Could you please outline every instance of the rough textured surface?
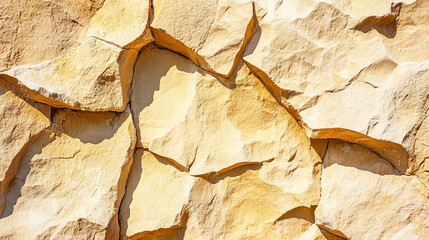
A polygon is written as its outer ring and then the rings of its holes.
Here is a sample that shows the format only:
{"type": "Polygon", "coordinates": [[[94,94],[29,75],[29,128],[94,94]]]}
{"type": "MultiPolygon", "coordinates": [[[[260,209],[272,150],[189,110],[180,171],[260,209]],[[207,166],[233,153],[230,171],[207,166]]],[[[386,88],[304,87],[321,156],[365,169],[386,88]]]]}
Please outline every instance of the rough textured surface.
{"type": "Polygon", "coordinates": [[[416,176],[400,176],[390,163],[364,147],[335,140],[330,140],[323,164],[324,168],[322,172],[322,188],[321,199],[315,212],[316,223],[324,226],[333,232],[354,239],[425,239],[429,234],[429,192],[416,176]],[[365,226],[365,231],[360,230],[360,226],[365,226]]]}
{"type": "Polygon", "coordinates": [[[233,86],[229,87],[224,86],[219,80],[197,67],[190,61],[175,53],[150,46],[142,51],[136,63],[132,97],[132,104],[135,121],[138,126],[141,146],[147,148],[151,151],[162,156],[173,160],[182,168],[194,175],[203,175],[222,172],[234,167],[249,163],[255,163],[277,159],[290,159],[296,148],[306,148],[310,143],[301,135],[302,131],[291,116],[274,99],[255,76],[251,75],[247,67],[243,65],[228,81],[233,86]]]}
{"type": "Polygon", "coordinates": [[[69,1],[65,0],[49,1],[44,1],[2,0],[0,6],[0,35],[1,37],[0,46],[2,50],[0,54],[0,71],[6,70],[14,66],[26,64],[36,64],[56,57],[64,53],[84,38],[90,19],[103,4],[104,0],[93,0],[89,1],[83,0],[69,1]]]}
{"type": "Polygon", "coordinates": [[[25,148],[45,129],[50,126],[50,107],[45,105],[32,102],[21,98],[15,94],[13,86],[0,80],[0,115],[1,119],[0,124],[0,216],[5,206],[5,197],[9,187],[9,184],[15,176],[18,170],[20,159],[25,148]]]}
{"type": "Polygon", "coordinates": [[[145,45],[153,41],[152,35],[147,28],[148,26],[150,7],[150,1],[132,0],[105,0],[103,7],[97,12],[91,20],[88,35],[96,37],[124,48],[131,48],[139,50],[145,45]]]}
{"type": "Polygon", "coordinates": [[[128,91],[131,85],[132,77],[133,65],[138,54],[138,50],[124,50],[95,38],[90,38],[81,45],[76,48],[71,50],[62,56],[51,61],[46,61],[37,65],[16,67],[1,74],[0,77],[17,85],[22,85],[26,90],[28,96],[35,100],[57,107],[66,107],[70,108],[97,111],[123,111],[128,103],[128,91]]]}
{"type": "Polygon", "coordinates": [[[429,59],[429,0],[405,0],[401,2],[389,0],[152,0],[0,0],[0,166],[0,239],[11,240],[31,239],[180,240],[253,240],[262,239],[319,240],[426,239],[429,234],[429,59]]]}
{"type": "Polygon", "coordinates": [[[119,205],[123,195],[127,177],[132,161],[132,156],[136,139],[135,131],[129,111],[120,114],[112,113],[94,113],[76,112],[69,110],[60,110],[55,113],[52,130],[43,133],[39,139],[29,147],[22,158],[18,172],[12,182],[6,198],[6,207],[0,220],[0,238],[19,239],[63,239],[63,235],[72,237],[76,233],[79,239],[91,239],[91,235],[96,239],[112,239],[118,236],[119,230],[117,217],[119,205]]]}
{"type": "MultiPolygon", "coordinates": [[[[122,224],[123,235],[131,239],[160,239],[167,236],[174,239],[294,239],[304,234],[314,221],[314,216],[312,206],[318,202],[317,191],[320,165],[314,169],[315,177],[306,177],[305,169],[289,167],[290,174],[296,176],[292,179],[285,175],[281,176],[273,176],[273,172],[282,165],[288,165],[286,160],[278,160],[268,163],[246,165],[229,171],[208,180],[198,177],[194,177],[183,171],[167,160],[146,151],[138,149],[127,186],[127,194],[122,202],[120,219],[122,224]],[[307,184],[308,186],[297,186],[297,184],[307,184]]],[[[287,167],[283,169],[287,172],[287,167]]]]}
{"type": "Polygon", "coordinates": [[[309,136],[317,138],[336,138],[365,145],[387,158],[402,172],[416,170],[415,165],[407,162],[407,153],[412,155],[416,129],[427,115],[429,104],[427,100],[429,63],[428,57],[429,42],[420,34],[428,34],[429,19],[424,13],[428,11],[429,5],[427,1],[407,1],[402,4],[392,4],[388,1],[351,1],[344,3],[334,1],[330,3],[311,1],[257,1],[256,7],[258,15],[259,28],[249,44],[244,59],[264,81],[269,82],[277,88],[277,95],[299,114],[303,121],[309,128],[309,136]],[[398,153],[392,153],[392,148],[398,153]]]}
{"type": "Polygon", "coordinates": [[[154,10],[154,19],[150,26],[153,30],[156,43],[186,56],[202,67],[213,72],[226,76],[231,74],[253,30],[254,21],[253,16],[253,5],[251,1],[247,0],[222,0],[218,1],[214,0],[201,1],[195,0],[188,1],[174,0],[153,0],[154,10]]]}

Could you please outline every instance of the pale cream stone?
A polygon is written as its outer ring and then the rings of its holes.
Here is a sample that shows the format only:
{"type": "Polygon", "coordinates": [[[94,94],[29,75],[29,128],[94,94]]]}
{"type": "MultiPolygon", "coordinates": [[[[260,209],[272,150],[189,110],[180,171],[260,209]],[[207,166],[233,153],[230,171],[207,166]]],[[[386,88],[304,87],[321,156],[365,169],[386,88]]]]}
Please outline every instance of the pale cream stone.
{"type": "Polygon", "coordinates": [[[18,170],[20,159],[27,146],[32,142],[35,141],[42,131],[50,126],[50,108],[45,105],[26,100],[15,94],[16,90],[9,84],[0,80],[0,167],[0,216],[5,206],[5,197],[11,182],[18,170]]]}
{"type": "Polygon", "coordinates": [[[78,0],[70,1],[66,0],[44,1],[2,0],[0,6],[0,34],[1,38],[0,45],[0,71],[4,71],[12,67],[25,64],[37,64],[43,61],[55,58],[63,54],[69,49],[79,43],[83,38],[90,20],[95,13],[103,4],[104,0],[78,0]]]}
{"type": "Polygon", "coordinates": [[[153,41],[153,37],[148,29],[148,25],[150,6],[150,0],[105,0],[102,8],[98,10],[91,20],[88,32],[88,36],[94,36],[117,45],[124,48],[131,48],[139,50],[145,45],[153,41]]]}
{"type": "MultiPolygon", "coordinates": [[[[314,185],[314,187],[304,192],[297,193],[291,186],[287,187],[281,186],[283,181],[291,181],[279,166],[273,162],[258,164],[251,164],[236,168],[210,179],[203,179],[199,177],[194,177],[183,171],[170,162],[147,151],[138,150],[135,159],[127,187],[127,192],[121,207],[122,239],[129,239],[286,239],[295,239],[305,233],[314,221],[313,206],[317,204],[320,192],[318,184],[320,172],[317,167],[313,168],[313,174],[307,178],[300,171],[304,164],[299,167],[291,168],[289,174],[294,175],[293,184],[314,185]],[[266,181],[263,172],[268,171],[273,175],[278,175],[277,181],[266,181]]],[[[276,160],[287,166],[289,159],[276,160]]],[[[289,161],[299,162],[298,158],[289,161]]]]}
{"type": "Polygon", "coordinates": [[[300,3],[296,1],[268,2],[262,0],[256,2],[259,29],[250,42],[244,54],[244,59],[252,71],[260,77],[273,91],[278,98],[300,118],[308,129],[309,136],[316,138],[336,138],[365,145],[389,160],[401,171],[410,173],[416,170],[412,163],[408,161],[408,155],[412,155],[416,128],[425,117],[429,104],[425,102],[428,89],[427,78],[429,55],[426,54],[426,38],[421,37],[428,30],[429,22],[423,12],[429,11],[429,5],[424,1],[408,1],[398,4],[387,1],[351,1],[347,2],[333,1],[322,2],[310,1],[300,3]],[[410,45],[406,39],[412,39],[410,45]]]}
{"type": "Polygon", "coordinates": [[[251,1],[245,0],[222,0],[192,1],[170,0],[153,0],[154,16],[154,20],[150,25],[153,32],[156,43],[181,54],[189,58],[205,69],[226,76],[231,74],[241,55],[247,42],[251,36],[253,29],[254,22],[253,15],[253,5],[251,1]]]}
{"type": "Polygon", "coordinates": [[[416,135],[416,140],[414,150],[415,158],[414,162],[417,170],[417,174],[420,178],[420,179],[426,186],[429,190],[429,117],[426,118],[422,123],[416,135]]]}
{"type": "MultiPolygon", "coordinates": [[[[300,146],[309,146],[309,141],[295,121],[285,109],[280,106],[264,87],[260,81],[250,73],[246,66],[242,66],[230,81],[235,85],[230,87],[224,85],[217,79],[180,55],[150,46],[144,49],[137,60],[132,93],[132,109],[139,136],[139,145],[144,147],[155,153],[172,160],[185,171],[189,171],[193,175],[205,175],[213,173],[220,173],[234,167],[249,163],[256,163],[278,159],[289,159],[300,146]]],[[[309,162],[318,157],[314,155],[309,155],[309,162]]]]}
{"type": "Polygon", "coordinates": [[[120,212],[121,231],[121,235],[130,239],[140,239],[149,233],[162,229],[174,228],[180,226],[185,212],[185,207],[188,202],[190,192],[196,179],[184,172],[178,170],[168,161],[140,149],[135,152],[134,163],[128,180],[127,187],[127,193],[122,201],[120,212]]]}
{"type": "Polygon", "coordinates": [[[343,240],[344,238],[337,236],[328,232],[322,228],[320,228],[315,224],[314,224],[310,226],[307,231],[298,238],[296,239],[299,240],[343,240]]]}
{"type": "Polygon", "coordinates": [[[50,61],[46,61],[37,65],[25,65],[13,68],[0,75],[0,77],[12,82],[22,87],[29,97],[37,101],[45,103],[55,107],[77,109],[95,111],[123,111],[128,103],[128,92],[131,85],[133,73],[133,66],[138,54],[138,50],[122,50],[122,49],[95,38],[90,38],[81,45],[72,49],[62,56],[50,61]]]}
{"type": "Polygon", "coordinates": [[[322,188],[321,199],[315,211],[316,224],[320,224],[338,235],[342,234],[350,239],[425,239],[429,234],[429,192],[419,180],[414,176],[399,175],[389,162],[364,147],[335,140],[330,140],[327,152],[324,159],[322,175],[322,188]]]}
{"type": "Polygon", "coordinates": [[[131,115],[128,110],[123,113],[91,113],[68,110],[58,110],[54,116],[52,132],[46,132],[34,143],[28,149],[22,158],[19,170],[12,183],[7,196],[6,208],[0,220],[0,238],[13,239],[72,239],[75,233],[75,238],[88,239],[115,239],[119,238],[118,213],[119,205],[125,190],[126,181],[132,159],[136,137],[131,115]]]}

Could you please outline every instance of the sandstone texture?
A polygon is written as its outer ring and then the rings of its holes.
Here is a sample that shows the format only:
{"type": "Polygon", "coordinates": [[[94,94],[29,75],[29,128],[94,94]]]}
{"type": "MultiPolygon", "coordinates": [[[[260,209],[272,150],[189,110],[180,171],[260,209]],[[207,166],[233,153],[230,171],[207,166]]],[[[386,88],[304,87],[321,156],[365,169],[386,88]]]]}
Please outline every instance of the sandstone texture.
{"type": "Polygon", "coordinates": [[[429,0],[347,0],[107,0],[47,1],[0,0],[0,177],[0,239],[11,240],[97,239],[114,240],[256,240],[260,239],[305,240],[403,240],[427,240],[429,233],[429,0]]]}

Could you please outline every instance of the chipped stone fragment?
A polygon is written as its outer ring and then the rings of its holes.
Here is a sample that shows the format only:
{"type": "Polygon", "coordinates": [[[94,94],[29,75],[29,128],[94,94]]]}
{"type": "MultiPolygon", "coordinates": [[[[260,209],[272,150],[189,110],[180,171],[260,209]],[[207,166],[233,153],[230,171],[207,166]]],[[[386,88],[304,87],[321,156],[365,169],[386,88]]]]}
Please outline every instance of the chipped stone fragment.
{"type": "Polygon", "coordinates": [[[44,132],[37,141],[30,146],[23,156],[18,172],[13,180],[6,198],[6,207],[0,219],[0,238],[23,239],[69,239],[73,233],[76,237],[100,239],[115,239],[119,238],[118,213],[119,205],[125,190],[126,181],[132,161],[132,156],[136,138],[131,116],[128,110],[123,113],[92,113],[67,110],[58,110],[54,116],[52,133],[44,132]]]}

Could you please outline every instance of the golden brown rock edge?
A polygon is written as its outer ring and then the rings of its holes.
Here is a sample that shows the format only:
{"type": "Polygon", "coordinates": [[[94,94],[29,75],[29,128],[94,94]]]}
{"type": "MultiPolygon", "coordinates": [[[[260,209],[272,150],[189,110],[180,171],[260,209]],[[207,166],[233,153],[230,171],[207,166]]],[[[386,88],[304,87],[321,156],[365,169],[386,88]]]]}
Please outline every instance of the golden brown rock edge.
{"type": "Polygon", "coordinates": [[[0,0],[0,177],[0,239],[15,240],[69,239],[144,240],[220,240],[263,239],[318,240],[427,239],[429,235],[429,42],[429,0],[352,0],[348,1],[332,0],[125,0],[28,1],[0,0]]]}

